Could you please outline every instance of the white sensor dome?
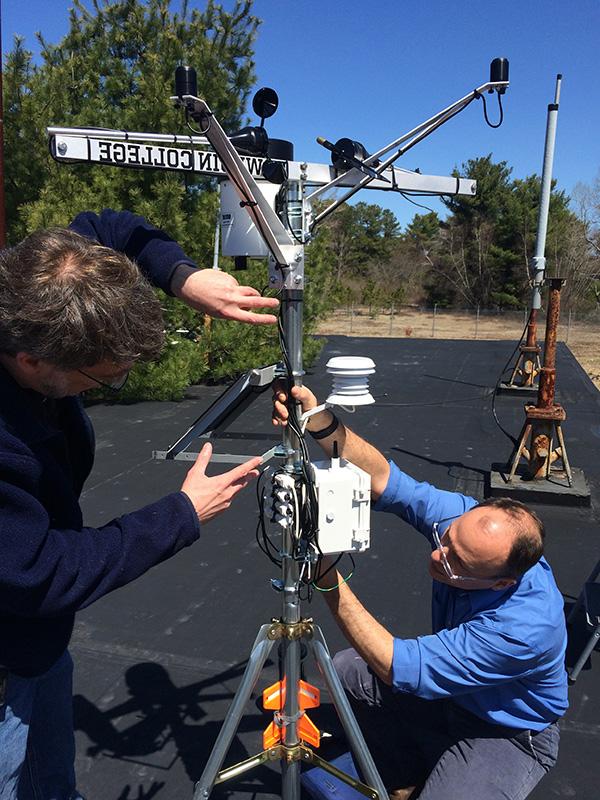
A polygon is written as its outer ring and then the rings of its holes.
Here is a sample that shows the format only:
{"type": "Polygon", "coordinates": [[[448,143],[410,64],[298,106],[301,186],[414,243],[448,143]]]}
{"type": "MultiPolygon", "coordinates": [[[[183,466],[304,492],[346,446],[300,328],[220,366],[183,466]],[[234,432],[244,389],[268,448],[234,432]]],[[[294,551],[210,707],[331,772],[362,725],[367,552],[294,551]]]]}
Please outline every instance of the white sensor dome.
{"type": "Polygon", "coordinates": [[[330,405],[351,406],[360,406],[374,403],[375,401],[369,390],[369,381],[368,376],[375,372],[375,363],[369,357],[351,356],[339,356],[330,359],[326,366],[327,372],[333,376],[332,392],[325,402],[330,405]]]}

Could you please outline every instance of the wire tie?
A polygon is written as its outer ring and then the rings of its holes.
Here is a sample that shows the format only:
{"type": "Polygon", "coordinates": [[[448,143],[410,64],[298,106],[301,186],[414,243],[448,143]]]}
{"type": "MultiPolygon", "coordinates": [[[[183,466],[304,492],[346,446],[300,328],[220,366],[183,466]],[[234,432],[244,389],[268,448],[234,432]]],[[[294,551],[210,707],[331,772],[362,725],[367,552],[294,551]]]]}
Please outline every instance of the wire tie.
{"type": "Polygon", "coordinates": [[[293,715],[286,715],[282,712],[278,711],[274,713],[274,720],[276,725],[280,728],[296,722],[306,713],[301,709],[293,715]]]}

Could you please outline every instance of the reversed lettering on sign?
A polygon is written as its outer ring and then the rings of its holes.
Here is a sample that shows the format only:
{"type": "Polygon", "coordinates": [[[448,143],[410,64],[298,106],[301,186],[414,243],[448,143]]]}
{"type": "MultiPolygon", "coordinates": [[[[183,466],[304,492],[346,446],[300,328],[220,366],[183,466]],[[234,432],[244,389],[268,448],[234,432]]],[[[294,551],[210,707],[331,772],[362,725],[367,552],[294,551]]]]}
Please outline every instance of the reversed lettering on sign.
{"type": "MultiPolygon", "coordinates": [[[[92,161],[120,166],[161,168],[171,170],[191,171],[206,174],[222,175],[226,172],[217,153],[210,151],[195,151],[190,149],[174,148],[127,142],[119,142],[104,140],[90,140],[90,156],[92,161]]],[[[261,177],[261,172],[264,159],[256,157],[240,155],[240,157],[252,176],[261,177]]]]}

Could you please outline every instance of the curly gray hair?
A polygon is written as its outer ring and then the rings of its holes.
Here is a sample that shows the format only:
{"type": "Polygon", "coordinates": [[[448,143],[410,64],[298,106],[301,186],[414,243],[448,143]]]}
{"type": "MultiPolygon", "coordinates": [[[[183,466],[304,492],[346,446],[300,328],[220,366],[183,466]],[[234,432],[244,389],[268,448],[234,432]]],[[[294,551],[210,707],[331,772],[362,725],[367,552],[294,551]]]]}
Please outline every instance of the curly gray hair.
{"type": "Polygon", "coordinates": [[[34,232],[15,247],[0,252],[0,351],[10,355],[25,352],[67,370],[88,367],[105,360],[124,365],[137,360],[148,361],[157,358],[164,343],[163,320],[160,304],[152,288],[135,264],[126,256],[67,229],[56,228],[34,232]]]}

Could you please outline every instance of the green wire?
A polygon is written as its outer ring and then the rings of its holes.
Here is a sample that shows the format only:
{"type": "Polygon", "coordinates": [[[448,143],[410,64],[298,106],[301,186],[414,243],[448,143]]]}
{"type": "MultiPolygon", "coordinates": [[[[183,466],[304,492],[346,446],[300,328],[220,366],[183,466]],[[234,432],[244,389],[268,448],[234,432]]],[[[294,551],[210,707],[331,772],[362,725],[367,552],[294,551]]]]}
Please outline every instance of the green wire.
{"type": "Polygon", "coordinates": [[[348,582],[354,573],[352,570],[349,575],[342,579],[340,583],[333,587],[327,588],[319,587],[314,581],[312,584],[315,589],[320,592],[330,592],[338,589],[344,584],[348,582]]]}

